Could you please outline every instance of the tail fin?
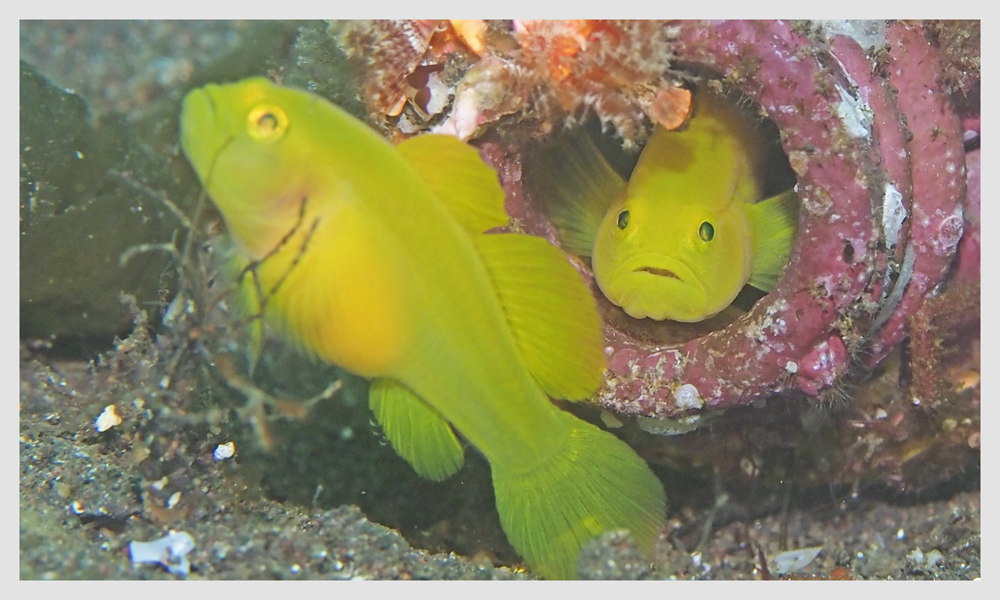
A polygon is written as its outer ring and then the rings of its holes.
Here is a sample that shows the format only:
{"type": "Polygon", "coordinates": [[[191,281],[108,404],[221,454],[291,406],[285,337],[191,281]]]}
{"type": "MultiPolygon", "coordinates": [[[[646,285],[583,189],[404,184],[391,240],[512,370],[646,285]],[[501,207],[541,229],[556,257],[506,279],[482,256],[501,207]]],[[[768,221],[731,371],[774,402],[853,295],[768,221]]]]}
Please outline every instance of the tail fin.
{"type": "Polygon", "coordinates": [[[662,485],[643,460],[626,444],[611,434],[565,413],[572,421],[560,453],[551,456],[530,470],[519,470],[516,465],[511,467],[493,466],[493,479],[499,516],[508,539],[533,570],[548,579],[571,579],[577,576],[577,556],[583,546],[605,530],[628,529],[642,550],[648,554],[661,530],[666,510],[666,499],[662,485]]]}

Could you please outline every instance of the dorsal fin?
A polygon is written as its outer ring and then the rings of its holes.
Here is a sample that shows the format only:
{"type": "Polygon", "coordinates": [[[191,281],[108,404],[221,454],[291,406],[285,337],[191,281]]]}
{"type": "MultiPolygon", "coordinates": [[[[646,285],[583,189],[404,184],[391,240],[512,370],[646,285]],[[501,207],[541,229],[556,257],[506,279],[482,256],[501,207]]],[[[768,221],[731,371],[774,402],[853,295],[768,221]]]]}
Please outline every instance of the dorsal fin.
{"type": "Polygon", "coordinates": [[[466,230],[475,235],[491,229],[509,225],[509,218],[504,208],[505,194],[499,183],[496,172],[484,163],[475,148],[451,136],[436,134],[424,134],[406,140],[397,146],[398,151],[435,193],[450,212],[466,230]]]}
{"type": "Polygon", "coordinates": [[[393,379],[379,378],[372,381],[369,388],[369,407],[396,452],[409,463],[419,475],[435,481],[442,481],[456,472],[464,463],[464,450],[450,425],[438,411],[428,404],[403,384],[393,379]]]}
{"type": "Polygon", "coordinates": [[[747,206],[747,215],[754,235],[753,261],[751,273],[748,283],[756,288],[769,292],[773,290],[788,260],[797,233],[799,201],[797,194],[793,189],[778,195],[747,206]]]}
{"type": "Polygon", "coordinates": [[[573,400],[588,399],[600,385],[606,365],[601,324],[594,298],[578,272],[573,268],[564,252],[550,244],[543,238],[518,234],[487,234],[474,239],[493,282],[526,366],[547,394],[553,397],[573,400]]]}
{"type": "Polygon", "coordinates": [[[533,183],[548,216],[557,229],[562,247],[569,252],[582,256],[591,256],[594,243],[599,226],[612,202],[626,190],[627,184],[606,160],[584,127],[558,134],[556,141],[541,151],[537,161],[531,170],[533,183]]]}

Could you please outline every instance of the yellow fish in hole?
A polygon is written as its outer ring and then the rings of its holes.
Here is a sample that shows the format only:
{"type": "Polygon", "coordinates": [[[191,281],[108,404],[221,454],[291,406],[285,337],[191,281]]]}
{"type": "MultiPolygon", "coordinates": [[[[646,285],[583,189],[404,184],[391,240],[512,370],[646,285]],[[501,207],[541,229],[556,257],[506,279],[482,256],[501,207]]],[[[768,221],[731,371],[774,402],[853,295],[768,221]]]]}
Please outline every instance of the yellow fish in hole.
{"type": "Polygon", "coordinates": [[[641,548],[650,552],[666,514],[663,485],[629,446],[611,434],[560,409],[549,398],[588,399],[600,385],[605,367],[601,326],[592,295],[562,252],[539,237],[486,231],[508,225],[503,192],[494,173],[473,148],[449,136],[423,135],[394,146],[339,108],[317,96],[256,78],[229,85],[211,85],[192,91],[184,100],[181,122],[182,149],[223,215],[240,259],[233,271],[245,273],[239,288],[246,312],[264,311],[264,318],[310,353],[370,379],[369,405],[394,449],[422,476],[441,481],[462,467],[465,449],[456,432],[485,456],[491,467],[499,519],[511,544],[534,571],[547,578],[574,578],[579,548],[605,530],[628,529],[641,548]]]}
{"type": "Polygon", "coordinates": [[[695,94],[695,111],[686,128],[674,132],[656,126],[627,183],[613,170],[587,133],[579,130],[542,154],[537,170],[542,200],[566,250],[590,258],[595,278],[603,294],[632,317],[695,323],[711,317],[728,307],[747,283],[764,291],[774,289],[794,243],[798,220],[798,198],[793,190],[762,200],[766,151],[759,125],[743,114],[733,103],[706,89],[695,94]]]}

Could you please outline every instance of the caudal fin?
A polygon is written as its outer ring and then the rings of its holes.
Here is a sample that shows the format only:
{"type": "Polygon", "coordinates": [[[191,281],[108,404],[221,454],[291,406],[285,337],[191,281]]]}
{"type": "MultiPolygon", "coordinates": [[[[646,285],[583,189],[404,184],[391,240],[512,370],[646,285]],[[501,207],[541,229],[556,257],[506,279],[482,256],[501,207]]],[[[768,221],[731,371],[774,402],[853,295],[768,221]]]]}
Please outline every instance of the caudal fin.
{"type": "Polygon", "coordinates": [[[626,444],[611,434],[565,413],[573,422],[560,451],[532,468],[523,469],[516,465],[504,468],[493,464],[493,479],[499,516],[508,540],[536,573],[548,579],[571,579],[577,577],[577,556],[583,546],[605,530],[627,529],[643,551],[648,554],[661,530],[666,509],[665,493],[661,483],[642,459],[626,444]]]}

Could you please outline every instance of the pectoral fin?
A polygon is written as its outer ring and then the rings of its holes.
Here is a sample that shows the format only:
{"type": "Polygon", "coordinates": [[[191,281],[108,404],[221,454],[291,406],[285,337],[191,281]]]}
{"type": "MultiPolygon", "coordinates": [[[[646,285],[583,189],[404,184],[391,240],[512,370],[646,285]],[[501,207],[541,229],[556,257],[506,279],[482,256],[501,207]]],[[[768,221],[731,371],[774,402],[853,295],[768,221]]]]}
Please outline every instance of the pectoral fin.
{"type": "Polygon", "coordinates": [[[504,208],[505,194],[499,183],[497,174],[483,162],[475,148],[451,136],[435,134],[424,134],[409,139],[397,145],[397,150],[436,194],[451,213],[474,236],[490,229],[509,225],[509,218],[504,208]]]}
{"type": "Polygon", "coordinates": [[[606,364],[603,348],[602,328],[594,299],[579,273],[574,269],[563,252],[540,237],[516,234],[490,234],[476,237],[475,241],[493,281],[526,365],[546,393],[553,397],[574,400],[589,398],[601,383],[606,364]]]}
{"type": "Polygon", "coordinates": [[[627,184],[609,164],[586,130],[579,128],[559,135],[556,142],[543,149],[530,170],[533,187],[537,192],[549,218],[556,227],[563,249],[581,256],[591,256],[597,232],[601,222],[613,201],[626,190],[627,184]]]}
{"type": "Polygon", "coordinates": [[[774,289],[788,260],[797,233],[799,200],[795,190],[790,190],[778,195],[747,206],[747,213],[754,236],[753,262],[751,275],[748,282],[752,286],[768,292],[774,289]]]}
{"type": "Polygon", "coordinates": [[[372,381],[369,390],[369,406],[395,451],[410,464],[419,475],[435,481],[442,481],[456,472],[464,463],[464,450],[448,422],[433,408],[403,384],[395,380],[380,378],[372,381]]]}
{"type": "Polygon", "coordinates": [[[238,287],[236,295],[236,315],[247,323],[248,331],[246,350],[246,356],[248,363],[248,372],[251,377],[261,356],[263,347],[263,317],[262,313],[263,304],[259,290],[255,283],[253,273],[245,270],[248,264],[247,260],[232,252],[231,248],[227,248],[223,242],[221,252],[232,254],[225,264],[225,269],[229,275],[229,279],[236,282],[238,287]]]}

